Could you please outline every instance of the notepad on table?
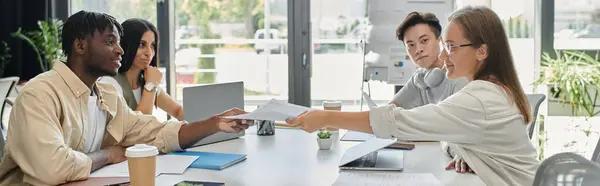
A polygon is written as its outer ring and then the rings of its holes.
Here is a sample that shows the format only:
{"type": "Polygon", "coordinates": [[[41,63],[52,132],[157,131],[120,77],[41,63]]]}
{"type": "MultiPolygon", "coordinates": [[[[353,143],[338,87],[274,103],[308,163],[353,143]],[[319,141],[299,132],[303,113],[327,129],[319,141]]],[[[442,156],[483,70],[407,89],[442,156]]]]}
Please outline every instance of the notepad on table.
{"type": "Polygon", "coordinates": [[[182,152],[174,152],[171,154],[176,155],[195,156],[199,157],[188,167],[193,168],[208,169],[217,170],[221,170],[240,162],[246,160],[246,155],[244,154],[219,153],[211,152],[186,151],[182,152]]]}
{"type": "MultiPolygon", "coordinates": [[[[171,155],[158,155],[156,161],[156,168],[155,177],[161,174],[183,174],[190,164],[195,161],[198,157],[181,156],[171,155]]],[[[100,178],[105,177],[129,177],[128,160],[120,163],[108,165],[91,173],[89,177],[96,177],[100,178]]]]}

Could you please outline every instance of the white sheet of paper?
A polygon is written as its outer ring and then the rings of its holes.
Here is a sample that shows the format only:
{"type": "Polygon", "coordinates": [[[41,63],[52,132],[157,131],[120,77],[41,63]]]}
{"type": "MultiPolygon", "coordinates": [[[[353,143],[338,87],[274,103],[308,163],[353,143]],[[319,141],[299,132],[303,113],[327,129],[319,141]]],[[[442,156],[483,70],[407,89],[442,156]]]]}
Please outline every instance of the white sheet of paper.
{"type": "Polygon", "coordinates": [[[160,155],[162,156],[158,156],[157,169],[161,174],[183,174],[188,167],[198,158],[198,156],[194,156],[174,155],[160,155]]]}
{"type": "MultiPolygon", "coordinates": [[[[156,170],[155,177],[161,174],[183,174],[186,169],[199,157],[195,156],[191,156],[171,155],[162,155],[157,157],[157,166],[156,170]]],[[[129,177],[128,160],[120,163],[106,166],[100,169],[93,172],[89,177],[129,177]]]]}
{"type": "Polygon", "coordinates": [[[375,172],[360,171],[356,172],[341,172],[338,178],[333,184],[333,186],[351,185],[356,186],[358,185],[363,186],[430,186],[442,186],[441,182],[431,173],[402,173],[380,172],[375,172]]]}
{"type": "MultiPolygon", "coordinates": [[[[108,165],[91,173],[90,177],[129,177],[128,165],[128,161],[126,161],[116,164],[108,165]]],[[[155,176],[159,175],[158,170],[155,176]]]]}
{"type": "Polygon", "coordinates": [[[284,121],[287,119],[293,118],[301,114],[306,111],[313,109],[311,108],[297,105],[288,103],[284,101],[276,100],[272,99],[254,111],[249,113],[233,116],[227,116],[222,118],[237,119],[260,120],[284,121]]]}

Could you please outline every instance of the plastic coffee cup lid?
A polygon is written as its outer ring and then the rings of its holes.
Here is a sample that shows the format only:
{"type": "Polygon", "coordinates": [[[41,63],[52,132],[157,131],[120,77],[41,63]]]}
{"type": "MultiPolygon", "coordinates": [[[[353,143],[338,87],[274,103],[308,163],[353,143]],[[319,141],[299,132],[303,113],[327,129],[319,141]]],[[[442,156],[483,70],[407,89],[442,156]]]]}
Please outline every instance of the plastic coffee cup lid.
{"type": "Polygon", "coordinates": [[[143,144],[137,144],[133,146],[128,148],[127,148],[125,153],[126,157],[136,158],[145,157],[154,156],[158,154],[158,151],[156,147],[154,146],[143,144]]]}
{"type": "Polygon", "coordinates": [[[340,107],[342,106],[342,102],[340,101],[335,101],[330,100],[326,101],[323,101],[323,107],[340,107]]]}

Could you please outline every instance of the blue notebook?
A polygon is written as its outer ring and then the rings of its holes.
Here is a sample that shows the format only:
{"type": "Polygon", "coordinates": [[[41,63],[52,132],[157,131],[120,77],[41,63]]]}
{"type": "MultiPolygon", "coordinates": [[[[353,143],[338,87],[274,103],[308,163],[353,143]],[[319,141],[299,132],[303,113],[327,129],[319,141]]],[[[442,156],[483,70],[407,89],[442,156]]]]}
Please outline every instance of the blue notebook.
{"type": "Polygon", "coordinates": [[[174,155],[197,156],[200,157],[194,161],[189,167],[192,168],[208,169],[217,170],[221,170],[228,167],[240,162],[246,160],[246,154],[238,154],[220,153],[208,152],[186,151],[182,152],[175,152],[171,153],[174,155]]]}

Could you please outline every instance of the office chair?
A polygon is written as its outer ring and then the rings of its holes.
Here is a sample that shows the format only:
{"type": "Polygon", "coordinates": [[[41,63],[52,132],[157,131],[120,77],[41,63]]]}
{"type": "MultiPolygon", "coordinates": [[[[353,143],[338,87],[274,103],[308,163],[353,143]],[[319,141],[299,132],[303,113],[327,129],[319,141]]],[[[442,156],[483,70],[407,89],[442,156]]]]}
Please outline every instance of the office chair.
{"type": "Polygon", "coordinates": [[[542,162],[536,172],[533,186],[593,186],[600,185],[600,165],[584,158],[583,156],[568,152],[553,155],[542,162]]]}
{"type": "Polygon", "coordinates": [[[4,132],[0,131],[0,159],[2,159],[4,154],[3,150],[5,145],[5,139],[4,132]]]}
{"type": "Polygon", "coordinates": [[[535,126],[538,113],[541,103],[545,100],[546,96],[543,94],[527,94],[528,103],[529,103],[531,109],[532,119],[531,123],[529,124],[528,131],[529,138],[532,139],[533,133],[535,129],[535,126]]]}
{"type": "Polygon", "coordinates": [[[7,77],[3,78],[0,78],[0,97],[2,101],[2,106],[0,109],[0,128],[4,130],[4,125],[2,122],[2,118],[4,113],[4,109],[7,103],[12,106],[12,102],[9,100],[9,96],[11,92],[16,86],[19,80],[19,77],[7,77]]]}

